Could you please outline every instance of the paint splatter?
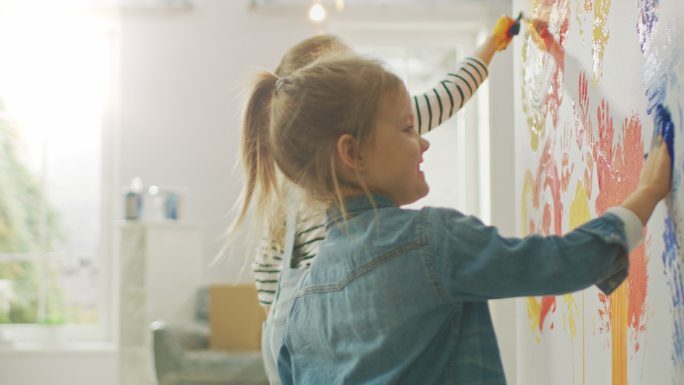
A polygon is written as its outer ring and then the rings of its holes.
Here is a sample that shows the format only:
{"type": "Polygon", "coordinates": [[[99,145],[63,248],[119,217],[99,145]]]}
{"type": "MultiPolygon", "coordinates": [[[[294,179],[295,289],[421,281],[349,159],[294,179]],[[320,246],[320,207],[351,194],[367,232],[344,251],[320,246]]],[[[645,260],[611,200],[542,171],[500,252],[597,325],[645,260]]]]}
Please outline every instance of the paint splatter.
{"type": "Polygon", "coordinates": [[[594,147],[594,135],[593,126],[589,112],[588,81],[583,70],[579,75],[578,86],[578,101],[572,100],[573,112],[575,124],[575,137],[578,148],[581,153],[581,159],[585,166],[583,178],[587,199],[590,199],[592,195],[593,181],[594,163],[592,155],[592,150],[594,147]]]}
{"type": "MultiPolygon", "coordinates": [[[[555,234],[562,234],[562,221],[563,205],[561,199],[561,183],[557,165],[552,150],[554,141],[548,140],[544,146],[535,176],[528,170],[525,175],[523,190],[522,212],[523,228],[529,228],[530,233],[541,233],[546,235],[555,234]],[[539,213],[541,204],[541,194],[548,189],[551,193],[551,201],[543,203],[541,227],[534,229],[534,222],[527,220],[539,213]]],[[[556,297],[548,296],[540,299],[528,298],[528,317],[538,342],[544,329],[545,319],[552,313],[556,311],[556,297]]],[[[548,327],[552,329],[553,323],[548,327]]]]}
{"type": "Polygon", "coordinates": [[[666,24],[660,23],[660,27],[650,36],[651,39],[646,47],[644,70],[644,84],[646,96],[648,100],[647,113],[653,117],[656,130],[666,135],[666,139],[670,153],[674,155],[672,159],[673,169],[673,179],[672,188],[675,193],[680,189],[682,175],[682,161],[674,148],[681,148],[676,143],[681,141],[676,132],[682,132],[682,102],[681,97],[684,93],[681,83],[684,78],[684,60],[682,53],[684,51],[679,24],[673,22],[666,24]]]}
{"type": "Polygon", "coordinates": [[[534,333],[536,343],[541,341],[540,325],[541,303],[534,297],[528,297],[527,301],[528,319],[530,322],[531,331],[534,333]]]}
{"type": "Polygon", "coordinates": [[[544,323],[548,315],[556,310],[556,298],[553,296],[546,296],[542,297],[540,309],[539,326],[539,332],[541,333],[543,329],[544,323]]]}
{"type": "Polygon", "coordinates": [[[610,115],[609,104],[604,100],[599,107],[597,112],[598,122],[599,140],[593,151],[596,160],[599,192],[596,202],[597,213],[602,213],[608,208],[622,202],[638,185],[639,175],[643,162],[643,146],[641,138],[641,125],[638,115],[634,114],[629,119],[625,119],[620,133],[622,145],[614,146],[615,136],[612,117],[610,115]]]}
{"type": "Polygon", "coordinates": [[[531,148],[536,151],[540,140],[544,137],[544,133],[547,115],[551,116],[553,127],[557,127],[558,119],[558,110],[562,101],[563,91],[564,45],[569,23],[570,6],[568,0],[533,0],[531,15],[535,20],[535,24],[530,28],[526,28],[526,32],[522,50],[523,70],[522,102],[523,110],[527,117],[531,148]]]}
{"type": "Polygon", "coordinates": [[[684,80],[684,61],[682,57],[683,47],[680,20],[676,19],[661,20],[665,15],[669,15],[668,10],[661,8],[660,1],[649,1],[641,0],[640,5],[640,19],[637,23],[637,30],[639,34],[642,51],[645,56],[643,81],[648,104],[647,111],[654,119],[655,132],[663,132],[668,142],[668,149],[673,155],[673,172],[672,191],[667,201],[669,214],[665,221],[665,229],[663,237],[665,249],[661,257],[666,281],[670,290],[671,302],[673,347],[671,355],[673,363],[681,370],[684,365],[684,292],[682,281],[682,267],[678,257],[681,253],[682,235],[682,209],[684,205],[681,194],[682,164],[681,154],[682,142],[682,107],[684,91],[681,80],[684,80]],[[662,18],[657,14],[662,13],[662,18]]]}
{"type": "Polygon", "coordinates": [[[561,190],[564,192],[568,191],[570,180],[574,171],[575,163],[571,162],[570,153],[572,141],[572,130],[568,121],[564,125],[562,134],[561,139],[561,151],[562,155],[561,164],[561,190]]]}
{"type": "Polygon", "coordinates": [[[538,211],[540,207],[540,198],[543,192],[548,188],[551,193],[551,202],[545,202],[543,210],[547,219],[541,219],[549,227],[544,231],[544,225],[540,228],[531,228],[529,233],[542,233],[546,235],[552,234],[562,234],[562,220],[563,204],[561,200],[561,186],[558,169],[557,165],[552,153],[553,141],[547,141],[544,146],[540,160],[534,178],[529,170],[526,172],[523,186],[522,199],[522,228],[529,228],[528,223],[528,219],[535,216],[531,209],[538,211]],[[553,224],[553,232],[550,230],[553,224]],[[531,202],[528,202],[531,197],[531,202]]]}
{"type": "Polygon", "coordinates": [[[599,320],[599,333],[609,332],[611,328],[610,317],[609,318],[610,311],[610,306],[609,297],[604,294],[599,292],[598,296],[601,306],[598,310],[599,320]]]}
{"type": "Polygon", "coordinates": [[[530,170],[528,169],[525,173],[522,192],[521,197],[521,224],[520,229],[524,229],[520,236],[536,233],[535,228],[534,222],[530,215],[528,201],[533,202],[534,181],[530,170]]]}
{"type": "MultiPolygon", "coordinates": [[[[644,322],[646,298],[648,283],[648,276],[647,272],[648,258],[645,252],[644,243],[631,252],[628,280],[629,284],[628,303],[628,325],[634,329],[634,342],[635,350],[638,350],[638,338],[641,332],[646,331],[644,322]]],[[[638,184],[638,179],[643,163],[643,147],[641,137],[642,126],[638,115],[633,114],[630,118],[626,118],[623,123],[623,146],[619,148],[616,157],[620,157],[622,161],[618,161],[615,167],[618,177],[624,178],[618,183],[630,185],[635,189],[638,184]]]]}
{"type": "MultiPolygon", "coordinates": [[[[593,150],[595,160],[599,191],[596,201],[596,211],[600,214],[610,207],[621,203],[638,185],[640,171],[643,165],[643,145],[641,137],[642,125],[636,112],[623,121],[621,130],[616,135],[608,103],[604,99],[597,111],[598,140],[593,150]]],[[[627,284],[623,284],[607,298],[601,294],[599,298],[603,305],[603,309],[599,309],[602,329],[611,331],[612,365],[612,385],[627,385],[627,377],[628,326],[634,329],[633,345],[635,352],[639,347],[638,339],[645,328],[644,321],[647,286],[647,258],[642,245],[630,255],[630,272],[627,284]]]]}
{"type": "Polygon", "coordinates": [[[572,230],[590,220],[591,216],[589,202],[584,187],[581,182],[578,181],[575,193],[575,195],[570,207],[569,226],[569,230],[572,230]]]}
{"type": "Polygon", "coordinates": [[[593,65],[592,84],[597,85],[602,75],[602,62],[606,46],[610,35],[606,25],[611,4],[611,0],[594,0],[593,8],[594,12],[592,53],[593,65]]]}
{"type": "Polygon", "coordinates": [[[564,314],[564,324],[566,324],[570,332],[572,339],[576,338],[577,334],[577,324],[576,320],[578,311],[578,308],[573,294],[566,294],[561,297],[565,306],[566,310],[564,314]]]}
{"type": "MultiPolygon", "coordinates": [[[[655,129],[654,130],[654,135],[661,135],[665,142],[671,157],[675,156],[673,147],[674,141],[675,129],[669,109],[661,104],[657,104],[653,112],[655,129]]],[[[673,158],[671,158],[671,163],[673,163],[673,158]]]]}
{"type": "Polygon", "coordinates": [[[576,12],[575,12],[578,28],[580,40],[584,44],[584,29],[583,25],[584,25],[586,19],[586,15],[592,10],[592,0],[576,0],[576,12]]]}
{"type": "MultiPolygon", "coordinates": [[[[584,187],[581,182],[578,181],[575,191],[575,195],[570,206],[569,219],[569,230],[572,230],[585,223],[591,219],[589,200],[584,187]]],[[[563,295],[564,302],[566,305],[567,310],[564,317],[569,325],[571,335],[574,339],[577,334],[576,320],[578,311],[573,294],[563,295]]],[[[582,321],[584,321],[584,317],[582,316],[582,321]]],[[[584,305],[582,305],[582,309],[584,309],[584,305]]]]}
{"type": "Polygon", "coordinates": [[[576,134],[575,138],[579,150],[583,150],[583,144],[586,139],[587,146],[592,146],[593,140],[593,135],[592,124],[589,112],[588,82],[584,71],[581,71],[579,76],[578,85],[578,90],[579,98],[576,103],[574,99],[572,102],[575,124],[576,134]]]}
{"type": "MultiPolygon", "coordinates": [[[[536,175],[534,193],[534,201],[535,207],[538,207],[541,193],[548,188],[551,192],[551,197],[552,201],[547,203],[544,207],[550,207],[553,203],[553,219],[554,229],[553,234],[562,235],[562,223],[563,203],[561,200],[561,193],[560,182],[557,164],[553,155],[553,141],[549,140],[544,145],[536,175]]],[[[552,234],[550,228],[543,232],[545,236],[552,234]]]]}
{"type": "Polygon", "coordinates": [[[652,32],[658,20],[657,14],[660,0],[638,0],[638,8],[639,16],[637,22],[637,32],[642,53],[646,52],[647,47],[650,42],[652,32]]]}
{"type": "Polygon", "coordinates": [[[673,348],[672,359],[675,364],[680,366],[684,364],[684,286],[682,280],[682,271],[678,256],[680,253],[680,244],[675,227],[675,222],[670,215],[665,220],[665,230],[663,234],[664,247],[664,252],[662,255],[662,260],[667,283],[671,293],[671,299],[670,308],[673,318],[673,348]]]}

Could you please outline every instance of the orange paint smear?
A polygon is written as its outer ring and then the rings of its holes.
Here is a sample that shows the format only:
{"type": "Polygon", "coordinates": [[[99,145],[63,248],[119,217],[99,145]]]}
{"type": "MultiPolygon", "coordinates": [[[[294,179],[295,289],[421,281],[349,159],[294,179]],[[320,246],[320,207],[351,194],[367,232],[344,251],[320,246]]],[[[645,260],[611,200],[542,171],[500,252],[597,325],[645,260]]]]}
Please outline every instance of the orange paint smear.
{"type": "Polygon", "coordinates": [[[564,192],[568,191],[570,180],[574,171],[575,163],[571,162],[570,155],[571,148],[572,144],[572,130],[573,130],[568,122],[565,122],[563,129],[563,133],[561,137],[561,151],[562,155],[561,166],[561,190],[564,192]]]}
{"type": "MultiPolygon", "coordinates": [[[[596,210],[600,214],[610,207],[620,204],[629,194],[637,188],[640,172],[643,165],[643,144],[641,138],[642,125],[637,114],[623,120],[621,129],[617,138],[610,112],[609,104],[603,100],[597,111],[598,125],[598,142],[593,146],[592,151],[595,160],[599,191],[596,203],[596,210]]],[[[638,335],[645,330],[644,320],[648,278],[647,273],[647,259],[643,245],[633,251],[630,257],[630,269],[628,281],[607,298],[600,294],[599,298],[604,305],[604,309],[599,309],[599,314],[606,329],[611,331],[613,357],[612,362],[613,385],[627,385],[627,378],[628,326],[635,330],[633,346],[635,351],[639,350],[638,335]],[[608,320],[604,319],[608,312],[608,320]]]]}
{"type": "MultiPolygon", "coordinates": [[[[535,177],[528,171],[525,176],[525,180],[523,192],[523,224],[529,225],[529,233],[541,232],[546,235],[555,234],[562,234],[562,222],[563,204],[561,200],[561,182],[557,165],[552,152],[553,144],[550,140],[545,143],[535,177]],[[535,230],[535,223],[531,218],[526,224],[525,222],[529,216],[527,200],[531,194],[533,208],[539,210],[542,191],[551,190],[551,201],[544,204],[541,227],[535,230]]],[[[540,304],[535,298],[528,299],[528,311],[531,315],[530,320],[533,327],[537,325],[540,336],[542,334],[545,321],[556,309],[556,298],[552,296],[542,297],[540,304]]],[[[553,329],[554,325],[550,323],[549,328],[553,329]]]]}
{"type": "MultiPolygon", "coordinates": [[[[543,329],[544,323],[548,315],[556,310],[556,298],[553,296],[547,296],[543,297],[542,296],[540,312],[539,331],[541,333],[543,329]]],[[[553,328],[553,324],[551,324],[551,329],[553,328]]]]}
{"type": "MultiPolygon", "coordinates": [[[[561,191],[559,174],[557,165],[552,153],[553,143],[551,140],[547,140],[544,147],[534,183],[533,198],[533,203],[535,207],[539,207],[539,203],[541,192],[549,188],[552,194],[551,199],[553,200],[545,205],[544,218],[545,225],[550,222],[551,216],[551,204],[553,204],[554,235],[562,235],[562,220],[563,204],[561,200],[561,191]],[[548,211],[548,221],[547,218],[547,209],[548,211]]],[[[551,228],[545,226],[544,235],[551,235],[551,228]]]]}

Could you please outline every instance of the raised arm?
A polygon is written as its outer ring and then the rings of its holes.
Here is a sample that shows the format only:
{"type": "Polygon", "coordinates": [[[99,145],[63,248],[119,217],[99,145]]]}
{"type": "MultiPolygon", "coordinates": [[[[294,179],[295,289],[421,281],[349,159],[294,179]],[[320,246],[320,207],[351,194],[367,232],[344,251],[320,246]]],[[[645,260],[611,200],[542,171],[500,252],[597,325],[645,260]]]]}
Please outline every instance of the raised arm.
{"type": "Polygon", "coordinates": [[[412,96],[413,105],[416,128],[421,135],[430,131],[450,118],[465,105],[488,76],[488,66],[476,56],[472,56],[465,59],[433,88],[421,94],[412,96]]]}
{"type": "Polygon", "coordinates": [[[512,37],[506,34],[514,20],[506,16],[501,16],[498,21],[493,31],[487,38],[471,55],[467,57],[455,68],[451,71],[432,88],[424,93],[415,95],[412,98],[416,129],[421,135],[430,131],[450,118],[465,105],[465,104],[475,93],[488,76],[488,65],[496,52],[506,48],[512,37]]]}

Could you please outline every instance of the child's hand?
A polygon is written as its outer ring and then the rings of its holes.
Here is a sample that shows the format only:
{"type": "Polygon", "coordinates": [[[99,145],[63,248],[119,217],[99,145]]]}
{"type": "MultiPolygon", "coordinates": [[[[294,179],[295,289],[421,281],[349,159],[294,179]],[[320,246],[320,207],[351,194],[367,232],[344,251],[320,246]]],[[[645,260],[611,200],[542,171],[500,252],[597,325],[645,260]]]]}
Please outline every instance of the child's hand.
{"type": "Polygon", "coordinates": [[[503,15],[499,17],[491,35],[495,42],[498,51],[500,51],[505,49],[511,41],[514,35],[517,35],[510,30],[516,22],[516,20],[507,16],[503,15]]]}
{"type": "Polygon", "coordinates": [[[652,148],[642,169],[639,182],[638,188],[633,192],[622,202],[621,206],[630,210],[640,219],[643,226],[647,223],[654,210],[657,203],[666,197],[669,193],[671,189],[672,179],[671,161],[667,146],[661,135],[657,135],[656,143],[652,148]]]}
{"type": "Polygon", "coordinates": [[[641,173],[639,183],[639,188],[647,189],[657,201],[664,199],[670,192],[672,185],[672,178],[671,161],[667,146],[661,135],[657,135],[656,142],[647,158],[641,173]]]}

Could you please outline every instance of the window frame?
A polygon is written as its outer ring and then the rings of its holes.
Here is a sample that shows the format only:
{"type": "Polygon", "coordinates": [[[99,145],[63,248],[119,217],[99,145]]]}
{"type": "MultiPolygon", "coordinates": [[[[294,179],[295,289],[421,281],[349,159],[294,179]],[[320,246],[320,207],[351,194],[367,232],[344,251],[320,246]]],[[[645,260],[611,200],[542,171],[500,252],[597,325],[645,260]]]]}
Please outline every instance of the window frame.
{"type": "MultiPolygon", "coordinates": [[[[116,188],[119,139],[118,102],[120,29],[116,12],[80,11],[76,11],[79,17],[87,16],[98,22],[95,32],[101,34],[104,42],[108,42],[111,61],[108,65],[106,90],[103,96],[103,109],[100,116],[100,187],[101,191],[99,208],[100,214],[100,227],[95,262],[98,273],[98,295],[97,306],[98,322],[91,324],[46,324],[38,323],[16,324],[0,324],[0,335],[9,341],[9,344],[3,344],[2,348],[11,350],[39,346],[65,347],[87,343],[114,343],[114,321],[116,313],[113,285],[116,264],[114,260],[113,243],[114,220],[117,199],[116,188]]],[[[43,251],[32,253],[0,253],[0,262],[15,261],[27,261],[39,264],[49,259],[51,254],[65,254],[64,252],[48,253],[43,251]]],[[[43,291],[43,283],[39,282],[39,291],[43,291]]],[[[41,185],[45,180],[41,175],[41,185]]]]}

